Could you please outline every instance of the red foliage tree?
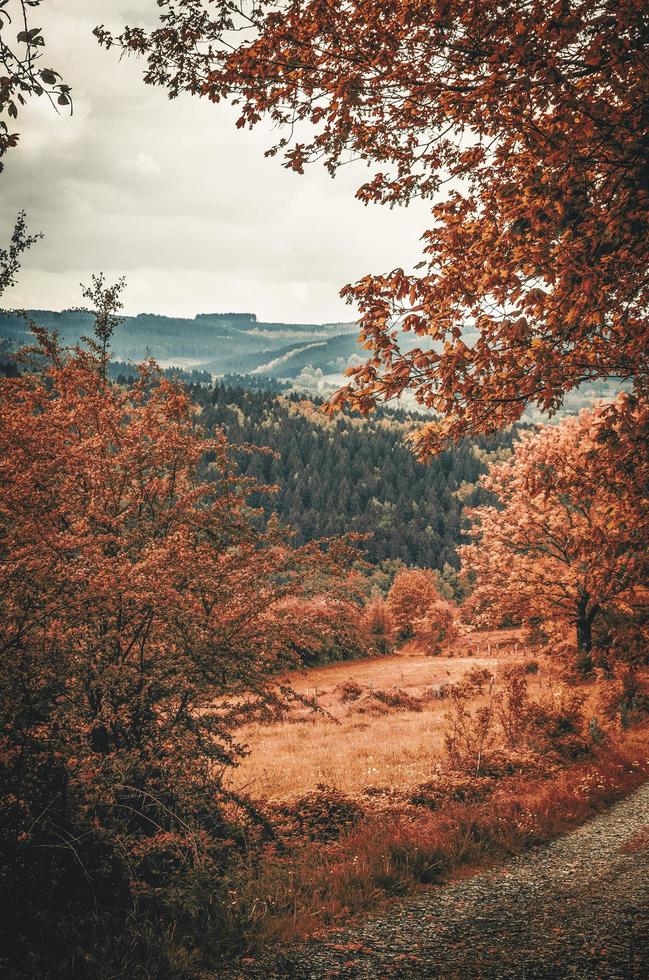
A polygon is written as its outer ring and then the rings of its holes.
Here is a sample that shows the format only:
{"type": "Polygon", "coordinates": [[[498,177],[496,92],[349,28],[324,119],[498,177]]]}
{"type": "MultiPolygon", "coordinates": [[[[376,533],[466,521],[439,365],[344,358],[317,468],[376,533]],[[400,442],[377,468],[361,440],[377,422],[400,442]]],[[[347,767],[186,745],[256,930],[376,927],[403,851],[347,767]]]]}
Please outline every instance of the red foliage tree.
{"type": "Polygon", "coordinates": [[[266,115],[286,133],[270,152],[284,151],[286,166],[300,172],[309,161],[322,160],[332,174],[352,157],[376,168],[356,194],[363,202],[405,203],[419,196],[435,197],[419,275],[399,269],[366,278],[342,291],[361,308],[361,341],[370,354],[366,364],[350,370],[352,381],[331,403],[333,408],[347,402],[363,411],[410,388],[419,402],[443,416],[417,433],[415,446],[422,457],[462,435],[492,431],[519,418],[529,403],[556,409],[565,393],[588,378],[632,378],[638,393],[646,392],[649,300],[647,214],[649,191],[647,148],[649,67],[646,56],[647,12],[638,0],[555,0],[549,4],[513,1],[466,4],[452,0],[309,2],[266,0],[240,4],[199,0],[160,0],[161,25],[151,32],[129,27],[118,39],[99,27],[98,40],[147,57],[146,83],[165,85],[172,97],[184,90],[217,101],[228,97],[241,106],[240,126],[254,125],[266,115]],[[400,345],[397,326],[421,339],[414,347],[400,345]]]}
{"type": "Polygon", "coordinates": [[[379,593],[371,596],[363,608],[361,616],[361,625],[370,647],[370,652],[384,655],[393,652],[395,637],[395,623],[391,610],[383,596],[379,593]]]}
{"type": "Polygon", "coordinates": [[[209,438],[195,426],[189,396],[146,366],[131,389],[106,382],[101,348],[64,353],[46,333],[39,332],[38,370],[0,382],[0,774],[4,792],[0,809],[0,860],[4,899],[23,911],[23,928],[54,930],[60,910],[83,916],[95,901],[140,894],[152,899],[163,884],[168,897],[180,882],[210,870],[210,890],[217,889],[224,863],[223,840],[232,834],[224,823],[222,775],[245,751],[235,738],[238,724],[279,701],[271,680],[298,643],[300,623],[281,614],[285,599],[302,595],[314,573],[335,572],[346,559],[346,546],[334,542],[291,549],[275,527],[263,531],[246,497],[265,488],[237,475],[225,437],[209,438]],[[22,881],[22,901],[9,894],[16,880],[22,881]]]}
{"type": "Polygon", "coordinates": [[[520,438],[509,461],[492,467],[482,484],[497,497],[497,505],[475,508],[474,543],[460,549],[464,568],[476,577],[476,588],[469,602],[478,622],[496,626],[506,615],[529,624],[540,624],[555,638],[578,650],[583,664],[590,664],[594,626],[601,617],[629,614],[646,602],[649,528],[647,440],[649,436],[649,413],[644,405],[622,395],[615,404],[602,406],[520,438]]]}
{"type": "Polygon", "coordinates": [[[312,596],[294,596],[283,601],[276,610],[283,627],[291,623],[293,627],[287,638],[287,647],[294,651],[300,663],[310,666],[334,661],[359,658],[370,653],[369,640],[362,627],[359,606],[348,597],[334,594],[319,594],[312,596]]]}
{"type": "Polygon", "coordinates": [[[439,593],[435,574],[429,570],[405,568],[398,572],[387,596],[387,605],[395,626],[402,638],[415,636],[417,622],[423,622],[430,612],[432,608],[443,601],[439,593]]]}
{"type": "Polygon", "coordinates": [[[447,600],[441,599],[430,605],[424,615],[413,622],[413,632],[419,644],[428,655],[438,655],[457,637],[456,618],[456,611],[453,605],[447,600]]]}

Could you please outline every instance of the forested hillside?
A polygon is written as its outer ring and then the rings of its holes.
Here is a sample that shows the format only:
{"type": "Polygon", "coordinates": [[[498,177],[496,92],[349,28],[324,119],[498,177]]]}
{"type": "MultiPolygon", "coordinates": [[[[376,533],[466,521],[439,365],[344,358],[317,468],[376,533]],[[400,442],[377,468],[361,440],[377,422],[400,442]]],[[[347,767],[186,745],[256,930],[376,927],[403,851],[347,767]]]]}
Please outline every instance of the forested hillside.
{"type": "MultiPolygon", "coordinates": [[[[201,366],[216,375],[231,373],[262,373],[279,377],[294,377],[308,363],[328,373],[343,370],[350,355],[358,351],[356,340],[357,329],[353,323],[270,323],[259,321],[253,313],[204,313],[188,318],[142,313],[135,316],[120,317],[112,339],[112,351],[118,359],[137,361],[152,355],[165,366],[201,366]]],[[[9,310],[0,310],[0,352],[8,353],[31,341],[29,319],[50,330],[57,331],[64,344],[76,344],[84,336],[92,334],[94,321],[91,314],[86,310],[69,309],[64,311],[28,310],[26,317],[9,310]]]]}
{"type": "Polygon", "coordinates": [[[486,460],[499,449],[512,445],[511,431],[474,444],[466,442],[440,455],[428,466],[417,461],[404,438],[416,423],[408,414],[380,412],[367,419],[342,414],[330,419],[320,412],[318,404],[295,395],[286,396],[219,384],[212,388],[193,387],[193,397],[202,406],[201,421],[210,431],[222,426],[231,442],[270,447],[275,455],[242,455],[242,471],[264,483],[278,484],[279,494],[254,500],[295,529],[299,544],[321,537],[354,531],[371,534],[366,544],[368,560],[399,559],[407,564],[442,569],[444,564],[457,565],[456,545],[460,542],[464,498],[476,501],[481,491],[469,489],[486,469],[486,460]]]}

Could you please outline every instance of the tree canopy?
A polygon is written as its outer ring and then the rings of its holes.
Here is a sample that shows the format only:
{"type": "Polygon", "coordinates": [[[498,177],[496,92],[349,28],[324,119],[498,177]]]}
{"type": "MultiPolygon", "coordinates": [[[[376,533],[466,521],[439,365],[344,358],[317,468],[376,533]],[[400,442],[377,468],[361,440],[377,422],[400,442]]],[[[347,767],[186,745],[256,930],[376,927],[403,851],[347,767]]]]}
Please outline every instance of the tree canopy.
{"type": "Polygon", "coordinates": [[[404,205],[417,196],[435,198],[420,270],[368,275],[342,292],[361,307],[361,341],[368,351],[368,362],[350,370],[351,381],[332,401],[332,409],[347,402],[365,411],[409,388],[441,417],[418,433],[414,445],[423,457],[464,434],[491,431],[519,418],[531,402],[548,411],[560,406],[563,394],[588,379],[611,377],[632,380],[638,393],[647,393],[648,216],[649,173],[647,169],[649,13],[638,0],[563,0],[468,4],[445,0],[327,2],[160,0],[160,26],[152,31],[130,26],[118,38],[98,27],[99,42],[147,57],[146,82],[165,86],[173,97],[185,90],[217,102],[228,97],[240,106],[239,126],[253,126],[266,115],[284,132],[270,153],[284,153],[284,164],[300,173],[309,162],[322,161],[332,174],[351,158],[365,161],[374,172],[356,193],[362,201],[404,205]],[[421,336],[421,347],[401,351],[396,326],[421,336]],[[467,343],[467,327],[478,333],[467,343]]]}
{"type": "Polygon", "coordinates": [[[583,663],[589,664],[594,645],[594,628],[602,618],[633,614],[635,610],[645,610],[648,568],[646,543],[649,538],[649,518],[646,501],[649,474],[646,454],[648,414],[645,407],[622,395],[614,405],[603,405],[521,437],[510,459],[491,468],[481,482],[496,497],[496,505],[474,509],[473,543],[460,548],[464,569],[475,576],[476,588],[468,603],[477,623],[498,626],[505,617],[543,628],[553,640],[553,651],[577,649],[583,663]]]}
{"type": "MultiPolygon", "coordinates": [[[[328,574],[338,574],[351,561],[351,548],[340,540],[292,548],[275,522],[260,530],[248,497],[260,484],[238,474],[223,434],[208,438],[196,424],[189,395],[145,365],[136,381],[125,388],[106,381],[101,345],[65,353],[45,331],[39,331],[33,371],[0,380],[0,775],[4,792],[0,809],[0,895],[4,909],[18,917],[6,928],[20,946],[26,933],[58,943],[59,916],[77,913],[84,924],[103,887],[109,889],[108,905],[127,896],[155,899],[160,874],[168,887],[210,866],[214,888],[227,863],[220,842],[225,838],[223,773],[246,752],[235,733],[241,723],[282,704],[275,677],[302,645],[303,626],[295,603],[315,578],[326,586],[328,574]]],[[[320,617],[320,640],[326,640],[329,625],[320,617]]]]}

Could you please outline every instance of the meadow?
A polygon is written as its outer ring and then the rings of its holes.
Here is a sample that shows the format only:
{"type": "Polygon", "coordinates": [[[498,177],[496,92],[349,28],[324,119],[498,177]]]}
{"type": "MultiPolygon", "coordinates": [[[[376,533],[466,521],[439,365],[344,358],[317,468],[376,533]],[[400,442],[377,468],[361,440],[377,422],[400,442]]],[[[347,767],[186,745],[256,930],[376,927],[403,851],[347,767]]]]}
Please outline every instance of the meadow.
{"type": "MultiPolygon", "coordinates": [[[[391,656],[343,662],[290,673],[283,678],[292,688],[314,704],[310,707],[299,703],[282,721],[245,726],[238,735],[250,746],[250,754],[233,774],[231,787],[248,792],[254,798],[275,801],[292,799],[325,784],[354,795],[370,788],[390,787],[405,791],[429,778],[436,759],[443,749],[447,703],[443,696],[444,686],[458,682],[471,668],[486,668],[497,673],[499,668],[527,662],[535,656],[524,640],[521,629],[473,633],[456,640],[441,657],[424,656],[412,642],[391,656]],[[391,705],[375,698],[387,692],[391,705]],[[420,704],[409,708],[409,699],[420,704]]],[[[548,662],[535,676],[534,686],[540,690],[547,688],[558,672],[548,662]]]]}

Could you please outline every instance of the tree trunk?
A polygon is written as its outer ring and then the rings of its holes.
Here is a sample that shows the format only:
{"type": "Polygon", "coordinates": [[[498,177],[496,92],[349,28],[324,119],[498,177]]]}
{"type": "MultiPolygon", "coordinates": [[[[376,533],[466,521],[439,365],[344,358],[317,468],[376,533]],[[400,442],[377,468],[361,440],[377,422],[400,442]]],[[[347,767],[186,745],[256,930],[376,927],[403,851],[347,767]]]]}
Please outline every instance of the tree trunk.
{"type": "Polygon", "coordinates": [[[579,599],[577,605],[576,623],[578,655],[577,660],[577,666],[581,673],[591,672],[593,665],[591,653],[592,649],[592,626],[595,618],[600,608],[596,603],[589,609],[589,594],[583,594],[579,599]]]}

